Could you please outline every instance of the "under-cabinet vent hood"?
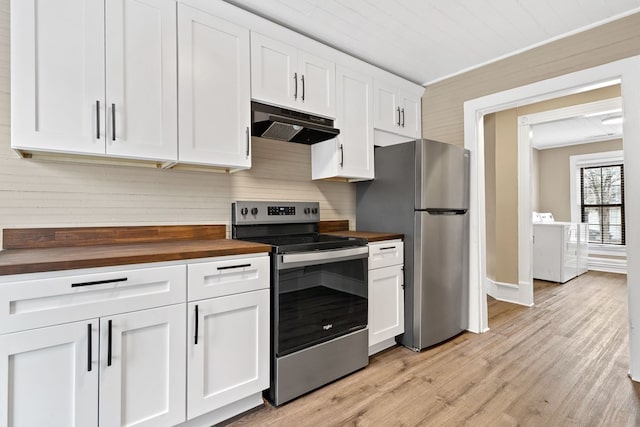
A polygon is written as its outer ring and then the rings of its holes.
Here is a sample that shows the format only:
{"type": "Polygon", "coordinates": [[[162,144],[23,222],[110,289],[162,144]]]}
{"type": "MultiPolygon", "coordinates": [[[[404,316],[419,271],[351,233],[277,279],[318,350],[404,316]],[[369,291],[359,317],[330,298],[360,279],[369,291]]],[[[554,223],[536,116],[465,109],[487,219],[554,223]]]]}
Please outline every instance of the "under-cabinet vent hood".
{"type": "Polygon", "coordinates": [[[334,128],[334,122],[330,119],[255,102],[251,102],[252,124],[252,135],[264,138],[285,141],[307,144],[312,144],[328,140],[335,137],[340,133],[339,129],[334,128]]]}

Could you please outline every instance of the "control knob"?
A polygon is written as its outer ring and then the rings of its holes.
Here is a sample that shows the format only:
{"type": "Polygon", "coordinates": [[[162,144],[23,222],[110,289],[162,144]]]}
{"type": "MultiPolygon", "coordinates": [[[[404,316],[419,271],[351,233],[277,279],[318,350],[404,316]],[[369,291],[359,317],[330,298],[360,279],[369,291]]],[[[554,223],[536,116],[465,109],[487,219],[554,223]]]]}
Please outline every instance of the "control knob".
{"type": "Polygon", "coordinates": [[[311,212],[311,208],[307,208],[309,207],[305,208],[304,209],[304,213],[306,214],[310,214],[311,212]]]}
{"type": "Polygon", "coordinates": [[[258,213],[258,208],[255,207],[251,209],[251,214],[253,215],[257,215],[258,213]]]}
{"type": "Polygon", "coordinates": [[[312,214],[318,214],[318,208],[312,208],[312,214]]]}
{"type": "Polygon", "coordinates": [[[240,210],[241,215],[246,216],[248,213],[248,208],[244,207],[240,210]]]}

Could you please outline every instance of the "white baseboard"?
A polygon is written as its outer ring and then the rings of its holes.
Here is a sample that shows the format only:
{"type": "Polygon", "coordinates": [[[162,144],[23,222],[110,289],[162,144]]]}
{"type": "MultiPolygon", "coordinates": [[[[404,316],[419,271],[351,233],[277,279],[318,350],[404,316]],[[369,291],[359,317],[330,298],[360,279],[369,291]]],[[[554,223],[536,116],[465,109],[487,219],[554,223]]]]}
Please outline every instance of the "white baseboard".
{"type": "Polygon", "coordinates": [[[497,282],[491,279],[487,278],[487,293],[494,298],[501,301],[512,303],[529,307],[533,306],[533,302],[531,299],[533,293],[531,289],[531,284],[527,283],[522,283],[518,285],[509,283],[497,282]]]}
{"type": "Polygon", "coordinates": [[[627,259],[619,259],[605,258],[595,257],[589,256],[588,261],[588,266],[589,270],[617,273],[623,274],[627,274],[627,259]]]}

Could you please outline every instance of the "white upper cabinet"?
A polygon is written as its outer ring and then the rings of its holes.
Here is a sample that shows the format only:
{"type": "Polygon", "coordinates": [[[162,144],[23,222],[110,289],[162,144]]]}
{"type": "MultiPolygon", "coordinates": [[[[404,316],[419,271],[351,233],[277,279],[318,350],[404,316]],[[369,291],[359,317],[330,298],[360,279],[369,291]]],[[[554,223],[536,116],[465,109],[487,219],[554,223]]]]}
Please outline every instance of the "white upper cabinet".
{"type": "Polygon", "coordinates": [[[184,5],[178,4],[179,75],[179,162],[202,164],[242,169],[251,167],[250,134],[250,50],[249,30],[222,19],[184,5]]]}
{"type": "Polygon", "coordinates": [[[289,45],[266,37],[256,32],[251,32],[251,70],[252,98],[259,101],[329,117],[335,117],[335,64],[289,45]]]}
{"type": "Polygon", "coordinates": [[[176,8],[175,0],[61,0],[52,1],[13,0],[11,4],[12,34],[12,147],[17,149],[117,156],[159,160],[175,160],[177,156],[177,101],[176,8]]]}
{"type": "Polygon", "coordinates": [[[410,93],[402,88],[402,84],[407,82],[401,81],[398,77],[398,81],[389,82],[377,79],[375,80],[374,85],[375,128],[381,130],[416,139],[421,138],[421,119],[420,110],[421,97],[410,93]]]}
{"type": "Polygon", "coordinates": [[[107,139],[106,154],[118,156],[165,160],[175,160],[177,155],[177,104],[176,7],[175,0],[106,0],[106,109],[107,139]]]}
{"type": "Polygon", "coordinates": [[[337,115],[335,126],[341,130],[337,138],[312,145],[312,179],[318,179],[339,177],[355,180],[374,179],[373,110],[373,79],[368,76],[337,65],[336,79],[337,105],[337,115]]]}
{"type": "Polygon", "coordinates": [[[18,149],[32,149],[93,154],[105,154],[104,117],[105,58],[104,53],[104,0],[61,0],[55,1],[11,0],[11,117],[12,147],[18,149]]]}

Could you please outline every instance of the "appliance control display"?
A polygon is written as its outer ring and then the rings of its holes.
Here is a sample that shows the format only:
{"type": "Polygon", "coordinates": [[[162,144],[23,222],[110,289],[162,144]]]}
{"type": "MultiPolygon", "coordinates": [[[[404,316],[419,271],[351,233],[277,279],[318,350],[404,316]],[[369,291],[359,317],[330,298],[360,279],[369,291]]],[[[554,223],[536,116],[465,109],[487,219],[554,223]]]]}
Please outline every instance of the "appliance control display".
{"type": "Polygon", "coordinates": [[[274,215],[295,215],[296,213],[296,208],[292,206],[269,206],[268,209],[268,214],[269,216],[274,215]]]}

